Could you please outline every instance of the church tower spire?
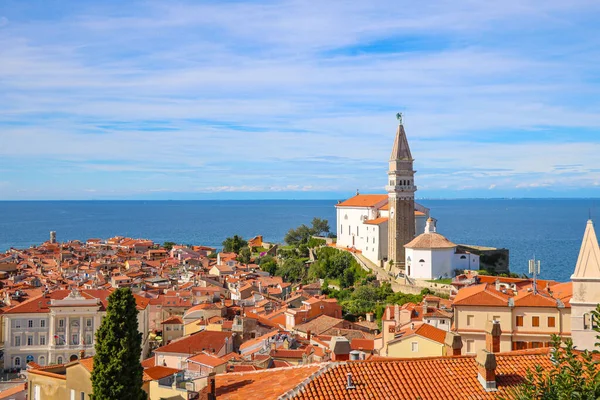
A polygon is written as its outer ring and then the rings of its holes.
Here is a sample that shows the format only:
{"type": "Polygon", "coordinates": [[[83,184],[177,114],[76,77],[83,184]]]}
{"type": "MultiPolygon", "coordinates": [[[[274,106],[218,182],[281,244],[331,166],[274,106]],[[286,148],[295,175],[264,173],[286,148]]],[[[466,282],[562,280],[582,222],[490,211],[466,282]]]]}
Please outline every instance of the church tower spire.
{"type": "Polygon", "coordinates": [[[593,321],[591,313],[600,302],[600,248],[591,218],[587,223],[580,251],[574,273],[571,277],[572,283],[572,299],[570,300],[571,310],[571,327],[573,343],[580,350],[594,350],[596,341],[596,332],[592,329],[599,321],[593,321]]]}
{"type": "Polygon", "coordinates": [[[391,155],[389,162],[387,191],[389,207],[388,234],[388,261],[393,261],[396,268],[394,272],[399,272],[399,268],[405,264],[405,251],[404,246],[415,237],[414,194],[417,188],[414,184],[414,177],[413,160],[404,128],[401,113],[397,113],[397,118],[399,122],[391,155]]]}

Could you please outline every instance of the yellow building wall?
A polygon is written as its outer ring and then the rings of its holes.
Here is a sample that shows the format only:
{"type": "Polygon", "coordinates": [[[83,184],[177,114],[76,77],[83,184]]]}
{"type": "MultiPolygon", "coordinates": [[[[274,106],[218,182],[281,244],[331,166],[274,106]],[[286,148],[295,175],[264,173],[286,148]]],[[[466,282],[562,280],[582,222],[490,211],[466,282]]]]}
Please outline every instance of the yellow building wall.
{"type": "Polygon", "coordinates": [[[151,381],[149,385],[149,400],[160,400],[164,399],[175,400],[187,400],[187,390],[182,390],[174,389],[171,387],[158,385],[158,381],[151,381]]]}
{"type": "Polygon", "coordinates": [[[416,335],[395,341],[397,342],[387,343],[387,357],[412,358],[434,356],[442,356],[444,345],[426,338],[416,335]],[[417,342],[417,351],[412,351],[412,344],[417,342]]]}
{"type": "Polygon", "coordinates": [[[551,333],[560,333],[570,335],[571,329],[571,308],[539,307],[512,307],[455,306],[455,329],[461,336],[463,343],[462,354],[475,354],[480,350],[485,348],[485,331],[486,323],[494,319],[499,320],[502,333],[500,343],[500,351],[511,351],[513,342],[521,341],[530,342],[549,342],[551,333]],[[555,317],[555,328],[548,327],[548,320],[550,316],[555,317]],[[523,327],[516,326],[516,316],[523,316],[523,327]],[[539,327],[533,327],[532,322],[533,315],[539,317],[539,327]]]}
{"type": "Polygon", "coordinates": [[[30,373],[28,376],[28,399],[34,399],[36,385],[40,387],[41,400],[64,400],[70,398],[66,387],[66,380],[47,376],[30,373]]]}
{"type": "Polygon", "coordinates": [[[196,320],[191,322],[184,325],[184,336],[187,336],[200,331],[204,330],[206,326],[204,325],[197,325],[197,322],[200,320],[196,320]]]}
{"type": "Polygon", "coordinates": [[[89,371],[84,367],[80,364],[75,364],[66,368],[66,375],[67,379],[66,382],[67,394],[70,395],[71,390],[75,390],[75,398],[79,400],[81,391],[85,393],[85,399],[89,399],[92,392],[91,375],[89,371]]]}

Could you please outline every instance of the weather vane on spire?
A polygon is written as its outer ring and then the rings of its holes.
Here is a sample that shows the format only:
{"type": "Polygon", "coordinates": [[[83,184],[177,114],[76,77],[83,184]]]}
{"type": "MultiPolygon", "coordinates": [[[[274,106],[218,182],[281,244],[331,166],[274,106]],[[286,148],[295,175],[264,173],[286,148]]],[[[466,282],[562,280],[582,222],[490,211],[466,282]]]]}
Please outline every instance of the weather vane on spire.
{"type": "Polygon", "coordinates": [[[403,116],[401,112],[400,112],[396,114],[396,118],[398,119],[399,123],[399,125],[402,125],[403,123],[403,119],[402,121],[403,116]]]}

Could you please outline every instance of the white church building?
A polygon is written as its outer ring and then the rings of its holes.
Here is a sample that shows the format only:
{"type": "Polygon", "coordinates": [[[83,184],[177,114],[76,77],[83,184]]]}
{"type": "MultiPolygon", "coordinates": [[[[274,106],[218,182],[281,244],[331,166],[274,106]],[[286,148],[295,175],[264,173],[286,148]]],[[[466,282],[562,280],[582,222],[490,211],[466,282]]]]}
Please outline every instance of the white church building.
{"type": "Polygon", "coordinates": [[[425,232],[421,234],[404,246],[406,258],[405,263],[406,275],[411,278],[422,279],[450,278],[454,276],[454,271],[458,269],[462,270],[469,269],[478,270],[480,265],[479,255],[470,253],[457,251],[458,246],[442,235],[436,232],[436,221],[432,218],[428,218],[426,223],[425,232]]]}
{"type": "Polygon", "coordinates": [[[413,159],[402,121],[402,114],[397,114],[399,123],[389,161],[387,194],[358,194],[336,205],[337,221],[337,246],[360,251],[365,258],[396,275],[402,271],[410,277],[432,279],[440,277],[452,277],[454,270],[460,268],[479,269],[479,257],[468,253],[458,254],[456,245],[435,232],[435,220],[430,218],[430,210],[414,201],[414,194],[417,189],[414,179],[413,159]]]}
{"type": "MultiPolygon", "coordinates": [[[[389,209],[387,194],[358,194],[353,197],[336,205],[337,213],[337,246],[360,250],[364,256],[377,265],[388,258],[388,231],[389,209]]],[[[416,232],[424,232],[426,221],[429,216],[429,209],[416,203],[415,204],[414,220],[416,232]]]]}

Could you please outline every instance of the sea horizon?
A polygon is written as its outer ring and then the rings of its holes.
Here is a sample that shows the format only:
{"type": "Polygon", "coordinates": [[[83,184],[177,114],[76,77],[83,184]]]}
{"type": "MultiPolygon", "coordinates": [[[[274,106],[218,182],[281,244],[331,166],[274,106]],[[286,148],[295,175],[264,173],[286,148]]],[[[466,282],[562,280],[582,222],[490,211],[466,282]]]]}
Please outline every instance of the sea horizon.
{"type": "MultiPolygon", "coordinates": [[[[247,239],[262,234],[265,241],[281,243],[288,230],[303,224],[309,224],[314,217],[328,219],[332,232],[336,232],[336,199],[296,200],[292,199],[162,200],[13,200],[0,202],[0,251],[16,248],[25,248],[48,241],[49,231],[56,231],[60,242],[119,236],[150,239],[157,243],[168,241],[185,244],[204,245],[219,248],[226,237],[237,234],[247,239]]],[[[528,260],[534,256],[542,261],[542,278],[567,281],[575,267],[586,221],[597,214],[595,198],[545,198],[491,199],[416,199],[421,204],[430,208],[432,217],[437,219],[438,231],[454,243],[486,246],[509,249],[511,272],[526,273],[528,260]]]]}

